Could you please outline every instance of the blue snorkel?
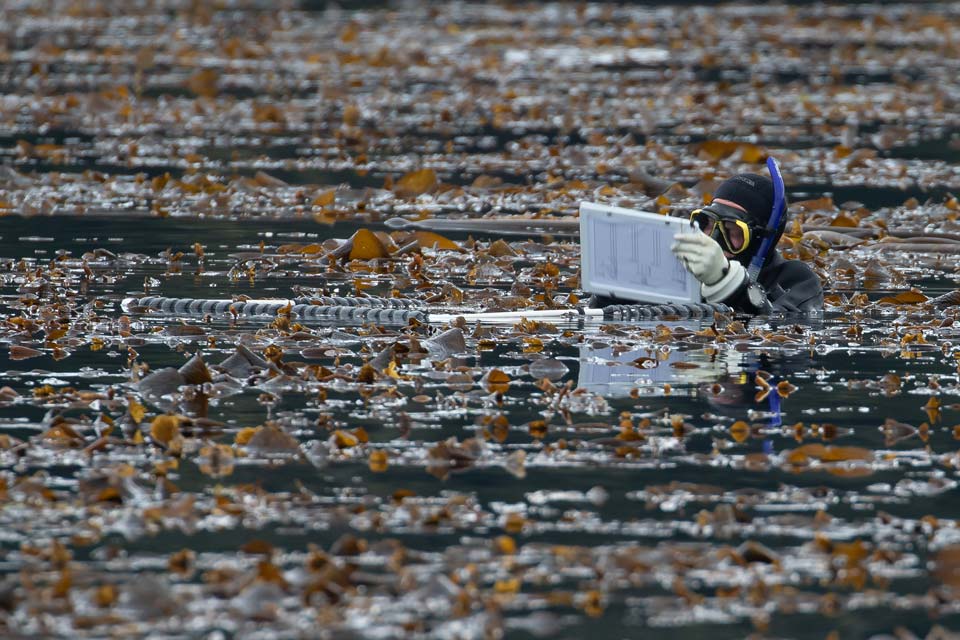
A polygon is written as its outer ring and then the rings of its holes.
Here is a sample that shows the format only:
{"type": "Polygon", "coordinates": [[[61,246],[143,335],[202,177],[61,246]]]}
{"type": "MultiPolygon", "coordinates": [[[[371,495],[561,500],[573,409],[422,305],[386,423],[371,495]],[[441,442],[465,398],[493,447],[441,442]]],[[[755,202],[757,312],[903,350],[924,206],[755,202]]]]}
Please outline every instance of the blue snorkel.
{"type": "Polygon", "coordinates": [[[766,163],[772,179],[774,191],[774,201],[770,218],[765,230],[765,236],[758,251],[751,260],[747,269],[749,283],[755,283],[776,235],[776,231],[784,213],[785,189],[782,177],[776,161],[773,157],[768,157],[766,163]]]}

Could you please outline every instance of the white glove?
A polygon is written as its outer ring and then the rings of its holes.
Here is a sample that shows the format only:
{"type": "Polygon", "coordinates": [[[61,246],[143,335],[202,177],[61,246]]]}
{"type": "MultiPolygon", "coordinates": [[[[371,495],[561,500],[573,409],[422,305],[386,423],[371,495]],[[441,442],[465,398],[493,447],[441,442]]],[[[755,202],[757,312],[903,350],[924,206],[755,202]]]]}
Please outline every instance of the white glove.
{"type": "Polygon", "coordinates": [[[684,265],[701,283],[701,295],[709,302],[719,302],[725,300],[737,290],[747,277],[745,268],[738,262],[728,260],[717,242],[702,232],[690,234],[676,234],[671,249],[684,265]]]}
{"type": "Polygon", "coordinates": [[[702,283],[709,286],[718,283],[724,276],[726,271],[729,267],[729,260],[725,257],[722,249],[716,241],[702,232],[680,234],[674,235],[674,243],[670,248],[689,271],[702,283]]]}

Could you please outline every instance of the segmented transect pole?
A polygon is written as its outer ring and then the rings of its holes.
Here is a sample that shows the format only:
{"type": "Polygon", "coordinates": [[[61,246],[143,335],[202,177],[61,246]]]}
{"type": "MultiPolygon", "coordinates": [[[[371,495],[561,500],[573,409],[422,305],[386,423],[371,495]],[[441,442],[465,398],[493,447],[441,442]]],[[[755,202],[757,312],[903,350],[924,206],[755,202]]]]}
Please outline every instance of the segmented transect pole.
{"type": "Polygon", "coordinates": [[[305,297],[293,299],[268,299],[240,301],[217,299],[174,298],[154,296],[126,299],[121,303],[124,310],[146,309],[174,314],[221,314],[232,313],[238,315],[275,315],[281,309],[287,306],[358,307],[369,307],[393,309],[411,309],[420,307],[418,302],[406,299],[373,297],[351,297],[329,296],[305,297]]]}
{"type": "Polygon", "coordinates": [[[644,304],[612,305],[602,308],[604,320],[653,320],[673,317],[697,319],[704,318],[712,318],[716,313],[729,314],[733,312],[732,308],[722,303],[704,303],[644,304]]]}
{"type": "Polygon", "coordinates": [[[384,323],[405,323],[412,319],[426,321],[427,311],[417,307],[417,301],[393,298],[322,296],[292,299],[276,299],[239,301],[216,299],[169,298],[165,297],[147,296],[148,297],[124,299],[121,306],[125,312],[149,312],[174,315],[198,315],[275,316],[282,310],[286,308],[291,316],[303,320],[370,321],[384,323]]]}
{"type": "Polygon", "coordinates": [[[472,312],[431,311],[421,306],[415,301],[395,298],[319,296],[312,298],[252,300],[242,301],[148,296],[139,298],[126,298],[121,305],[124,311],[130,313],[148,313],[168,315],[230,315],[250,317],[263,316],[273,317],[283,310],[301,321],[406,323],[413,319],[423,322],[446,323],[461,317],[468,321],[495,323],[517,322],[522,319],[551,321],[608,320],[660,320],[712,318],[716,313],[727,314],[733,312],[730,307],[721,303],[696,303],[612,305],[601,309],[580,307],[569,309],[512,311],[506,312],[472,312]]]}

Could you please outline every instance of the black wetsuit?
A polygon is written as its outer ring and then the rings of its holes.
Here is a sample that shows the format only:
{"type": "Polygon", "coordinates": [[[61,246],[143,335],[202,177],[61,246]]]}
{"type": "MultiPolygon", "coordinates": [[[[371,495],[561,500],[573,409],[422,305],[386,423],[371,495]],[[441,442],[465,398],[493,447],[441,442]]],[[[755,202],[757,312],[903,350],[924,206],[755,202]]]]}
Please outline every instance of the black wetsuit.
{"type": "MultiPolygon", "coordinates": [[[[754,314],[769,312],[792,313],[809,313],[823,310],[823,293],[821,281],[810,266],[799,260],[785,260],[779,252],[775,251],[758,275],[758,282],[765,291],[770,305],[768,309],[756,307],[750,303],[747,294],[747,282],[725,300],[720,301],[732,307],[736,312],[754,314]]],[[[613,304],[629,304],[629,302],[612,297],[595,295],[590,298],[589,307],[600,308],[613,304]]]]}

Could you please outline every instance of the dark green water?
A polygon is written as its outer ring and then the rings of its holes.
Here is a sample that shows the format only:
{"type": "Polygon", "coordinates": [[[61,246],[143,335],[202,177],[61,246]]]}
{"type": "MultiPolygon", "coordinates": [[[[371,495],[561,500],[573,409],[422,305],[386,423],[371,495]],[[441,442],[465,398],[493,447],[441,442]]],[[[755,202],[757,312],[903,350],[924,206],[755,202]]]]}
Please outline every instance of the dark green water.
{"type": "MultiPolygon", "coordinates": [[[[887,449],[880,426],[887,417],[916,425],[924,419],[925,385],[932,377],[951,389],[957,380],[952,357],[933,350],[907,360],[883,351],[872,339],[851,347],[841,337],[851,322],[832,314],[799,332],[815,336],[830,349],[764,347],[743,353],[730,348],[708,357],[695,348],[679,347],[680,358],[698,364],[700,369],[666,371],[651,395],[635,401],[624,394],[634,385],[600,389],[609,404],[603,415],[575,420],[616,422],[618,412],[684,414],[694,431],[679,448],[670,448],[641,463],[622,463],[588,450],[573,463],[528,465],[528,475],[520,482],[498,467],[480,468],[439,481],[416,467],[398,467],[383,475],[371,473],[362,460],[319,469],[304,462],[236,468],[229,483],[254,483],[269,493],[295,492],[299,486],[322,497],[346,489],[385,504],[399,486],[423,496],[450,494],[473,495],[481,508],[524,503],[534,492],[582,492],[600,486],[609,496],[602,506],[586,505],[594,522],[564,527],[548,513],[539,517],[540,526],[520,537],[524,544],[615,546],[628,543],[654,545],[703,539],[675,526],[689,521],[701,507],[695,501],[674,511],[649,510],[629,495],[652,485],[683,483],[713,485],[729,492],[827,491],[832,497],[822,505],[838,525],[832,534],[883,543],[884,527],[875,524],[879,511],[911,522],[928,513],[945,520],[960,516],[950,491],[934,496],[896,496],[876,487],[930,476],[924,465],[916,470],[883,464],[868,477],[844,479],[821,473],[794,474],[778,470],[740,471],[709,462],[717,437],[730,443],[726,422],[770,409],[769,401],[755,402],[753,376],[761,368],[800,387],[781,403],[782,422],[832,423],[842,435],[835,442],[880,451],[887,449]],[[905,381],[905,390],[893,396],[849,387],[857,380],[876,380],[893,371],[905,381]],[[704,389],[716,380],[725,386],[717,397],[704,389]],[[657,390],[666,380],[674,387],[670,397],[657,390]],[[881,499],[876,506],[861,501],[871,497],[881,499]]],[[[135,264],[119,269],[116,282],[90,285],[84,299],[106,302],[105,316],[118,316],[120,299],[143,294],[145,278],[156,278],[149,291],[156,295],[199,297],[286,296],[296,287],[317,284],[307,275],[231,283],[222,275],[234,252],[260,242],[279,243],[293,237],[304,243],[351,235],[359,225],[318,226],[311,222],[192,221],[116,218],[13,218],[4,219],[4,257],[46,263],[58,249],[75,256],[100,248],[154,257],[168,249],[188,251],[195,241],[206,246],[205,274],[197,275],[192,260],[185,258],[178,274],[156,264],[135,264]]],[[[187,546],[200,554],[217,554],[259,538],[283,549],[300,549],[309,543],[327,547],[355,528],[346,523],[327,523],[318,530],[269,518],[259,526],[239,526],[226,532],[167,533],[127,538],[108,536],[100,544],[120,546],[132,557],[151,557],[187,546]]],[[[94,352],[80,346],[65,360],[40,357],[23,362],[3,361],[4,383],[23,393],[49,379],[81,388],[114,388],[129,375],[121,352],[94,352]]],[[[751,624],[687,625],[670,631],[645,628],[648,590],[620,590],[600,621],[573,622],[562,631],[566,638],[586,632],[651,637],[739,636],[750,631],[751,624]]],[[[870,608],[812,622],[810,617],[775,616],[769,633],[792,636],[796,620],[803,620],[812,636],[836,629],[856,637],[903,624],[922,631],[929,623],[924,612],[870,608]]],[[[352,407],[356,394],[335,394],[349,402],[330,413],[348,427],[364,426],[375,444],[397,442],[399,411],[352,407]]],[[[490,411],[478,405],[464,413],[430,417],[439,407],[427,405],[422,412],[403,407],[415,422],[428,421],[430,430],[414,429],[413,441],[466,437],[474,420],[490,411]]],[[[173,339],[139,347],[139,357],[154,369],[182,364],[187,354],[200,353],[209,362],[221,361],[229,348],[208,348],[204,340],[173,339]]],[[[236,429],[261,423],[266,415],[253,389],[211,405],[208,416],[236,429]]],[[[736,546],[742,535],[804,562],[799,546],[813,533],[798,523],[790,534],[776,526],[720,539],[736,546]]],[[[470,531],[390,531],[372,535],[391,537],[423,552],[441,553],[470,531]]],[[[538,417],[538,408],[528,402],[534,382],[527,376],[511,386],[504,411],[511,425],[521,425],[538,417]]],[[[773,455],[797,445],[790,428],[770,427],[768,434],[734,446],[731,454],[762,453],[773,455]]],[[[34,435],[46,409],[17,405],[0,411],[7,433],[23,439],[34,435]]],[[[565,363],[569,371],[557,384],[569,380],[589,392],[581,368],[600,366],[582,358],[582,346],[553,344],[544,353],[565,363]]],[[[527,361],[511,341],[468,362],[507,370],[527,361]]],[[[952,410],[946,410],[941,423],[933,425],[926,447],[933,452],[953,450],[952,410]]],[[[185,459],[175,479],[182,491],[205,492],[211,480],[185,459]]],[[[310,393],[284,392],[272,415],[299,416],[312,405],[310,393]]],[[[893,581],[891,591],[922,594],[929,580],[921,576],[893,581]]],[[[37,461],[31,466],[68,479],[82,472],[82,467],[37,461]]],[[[534,454],[540,448],[522,431],[506,442],[534,454]]],[[[884,335],[886,322],[865,320],[865,334],[884,335]]],[[[590,341],[606,339],[592,326],[573,331],[590,341]]],[[[262,322],[241,321],[232,333],[255,332],[262,322]]],[[[924,546],[904,546],[924,562],[924,546]]],[[[93,549],[78,549],[76,559],[83,561],[93,549]]],[[[214,323],[206,331],[215,335],[223,325],[214,323]]],[[[942,285],[935,278],[927,283],[929,290],[942,285]]],[[[792,509],[788,498],[781,507],[786,514],[792,509]]]]}

